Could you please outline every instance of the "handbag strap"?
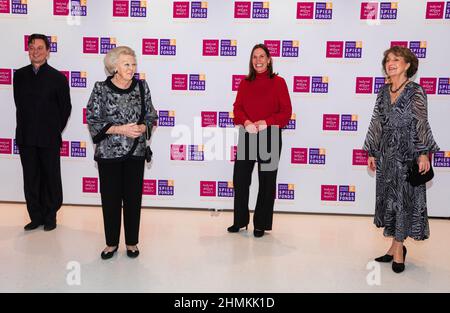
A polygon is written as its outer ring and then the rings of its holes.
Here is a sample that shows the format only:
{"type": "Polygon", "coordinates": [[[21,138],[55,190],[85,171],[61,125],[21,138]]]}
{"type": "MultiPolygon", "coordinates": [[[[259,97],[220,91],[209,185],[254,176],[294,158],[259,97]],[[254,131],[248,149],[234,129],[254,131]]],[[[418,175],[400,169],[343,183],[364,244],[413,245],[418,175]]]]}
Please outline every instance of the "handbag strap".
{"type": "MultiPolygon", "coordinates": [[[[141,114],[137,123],[139,126],[139,124],[143,124],[145,117],[146,112],[145,105],[145,91],[141,80],[138,80],[138,84],[140,93],[141,103],[141,114]]],[[[136,137],[138,138],[135,138],[133,145],[129,152],[128,152],[126,156],[128,157],[132,155],[136,149],[139,142],[139,138],[141,137],[136,137]]]]}
{"type": "Polygon", "coordinates": [[[145,103],[145,92],[144,87],[141,80],[138,80],[139,90],[140,90],[141,106],[141,115],[139,119],[137,124],[143,124],[144,122],[146,112],[145,103]]]}

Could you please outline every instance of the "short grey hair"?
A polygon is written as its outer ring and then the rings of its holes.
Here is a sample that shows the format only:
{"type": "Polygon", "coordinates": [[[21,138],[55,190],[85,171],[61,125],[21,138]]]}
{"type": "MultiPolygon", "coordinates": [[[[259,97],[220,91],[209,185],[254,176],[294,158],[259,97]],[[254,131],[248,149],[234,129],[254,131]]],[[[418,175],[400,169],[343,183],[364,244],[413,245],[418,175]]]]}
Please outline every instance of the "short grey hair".
{"type": "Polygon", "coordinates": [[[106,71],[111,75],[115,74],[117,62],[120,56],[123,55],[129,55],[136,59],[136,55],[134,50],[127,46],[119,46],[109,51],[106,55],[104,59],[104,63],[106,71]]]}

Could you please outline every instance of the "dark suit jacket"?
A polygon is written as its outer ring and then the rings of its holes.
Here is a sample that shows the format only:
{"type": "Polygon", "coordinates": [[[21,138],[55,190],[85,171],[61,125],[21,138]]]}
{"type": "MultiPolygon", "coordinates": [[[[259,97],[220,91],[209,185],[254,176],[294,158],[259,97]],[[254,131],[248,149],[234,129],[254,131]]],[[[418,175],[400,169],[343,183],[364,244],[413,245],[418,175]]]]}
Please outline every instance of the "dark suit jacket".
{"type": "Polygon", "coordinates": [[[14,97],[16,108],[16,118],[17,122],[16,131],[16,141],[18,145],[22,145],[44,147],[53,147],[61,145],[61,134],[65,127],[71,112],[71,105],[69,84],[65,76],[57,70],[46,63],[39,68],[38,74],[34,73],[33,68],[31,64],[20,69],[14,73],[14,97]]]}

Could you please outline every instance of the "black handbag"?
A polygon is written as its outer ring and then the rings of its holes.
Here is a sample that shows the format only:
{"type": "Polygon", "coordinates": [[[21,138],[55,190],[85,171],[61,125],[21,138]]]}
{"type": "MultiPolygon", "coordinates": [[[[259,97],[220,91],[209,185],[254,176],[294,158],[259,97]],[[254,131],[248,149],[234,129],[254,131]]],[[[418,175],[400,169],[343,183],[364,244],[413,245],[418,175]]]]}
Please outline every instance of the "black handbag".
{"type": "MultiPolygon", "coordinates": [[[[141,101],[141,116],[139,120],[138,124],[143,124],[144,122],[146,112],[145,105],[145,91],[141,81],[138,81],[140,91],[141,101]]],[[[147,141],[150,139],[151,135],[150,130],[149,132],[149,128],[146,124],[146,132],[145,139],[146,141],[145,158],[146,162],[150,163],[152,159],[153,153],[148,142],[147,141]]]]}
{"type": "MultiPolygon", "coordinates": [[[[141,114],[139,119],[137,123],[138,125],[146,123],[144,121],[146,113],[145,104],[145,91],[141,81],[138,81],[141,99],[141,114]]],[[[146,145],[145,154],[144,156],[145,160],[149,163],[152,159],[153,153],[149,145],[147,143],[146,145]]],[[[127,154],[127,156],[131,156],[134,152],[139,142],[139,137],[134,140],[134,142],[132,147],[130,150],[127,154]]],[[[149,127],[146,125],[147,130],[146,131],[145,140],[147,141],[151,138],[151,133],[149,131],[149,127]]]]}
{"type": "Polygon", "coordinates": [[[419,166],[416,160],[412,160],[408,168],[407,176],[406,181],[410,183],[412,186],[416,187],[426,183],[427,182],[431,180],[434,176],[434,172],[430,160],[430,168],[428,172],[422,175],[419,171],[419,166]]]}

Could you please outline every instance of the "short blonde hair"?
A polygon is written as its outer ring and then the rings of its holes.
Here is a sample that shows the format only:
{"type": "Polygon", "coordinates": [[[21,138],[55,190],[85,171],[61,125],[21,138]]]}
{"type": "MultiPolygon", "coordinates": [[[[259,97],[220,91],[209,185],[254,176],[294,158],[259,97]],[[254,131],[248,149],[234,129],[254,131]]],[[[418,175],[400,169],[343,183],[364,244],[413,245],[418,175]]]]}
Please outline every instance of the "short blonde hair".
{"type": "Polygon", "coordinates": [[[121,55],[129,55],[136,59],[136,55],[134,50],[127,46],[119,46],[109,51],[106,55],[104,59],[104,62],[105,68],[110,75],[114,75],[115,74],[117,62],[121,55]]]}

